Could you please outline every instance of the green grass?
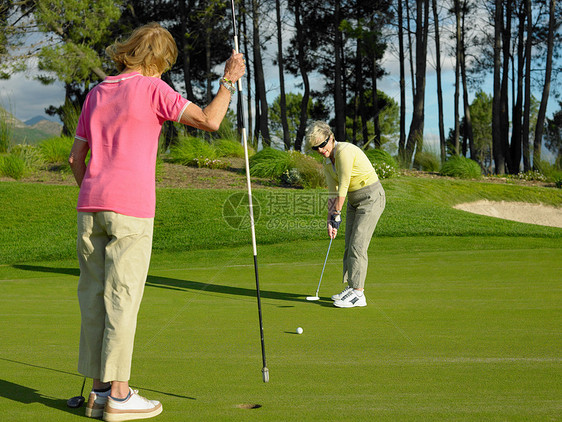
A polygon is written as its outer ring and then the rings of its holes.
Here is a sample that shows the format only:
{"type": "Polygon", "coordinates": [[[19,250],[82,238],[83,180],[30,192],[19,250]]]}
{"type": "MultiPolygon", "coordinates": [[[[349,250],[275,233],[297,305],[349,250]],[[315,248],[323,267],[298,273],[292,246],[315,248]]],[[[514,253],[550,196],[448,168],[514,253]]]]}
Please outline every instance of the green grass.
{"type": "MultiPolygon", "coordinates": [[[[557,239],[562,238],[562,229],[520,223],[476,215],[453,209],[454,204],[482,199],[531,202],[557,206],[562,206],[562,191],[557,189],[454,180],[401,177],[382,181],[387,194],[387,207],[377,228],[377,236],[514,236],[543,237],[557,239]]],[[[76,216],[75,207],[78,191],[77,187],[1,182],[0,187],[0,198],[10,198],[2,201],[0,217],[0,264],[30,261],[71,258],[75,256],[76,216]]],[[[246,224],[247,208],[242,204],[234,209],[225,206],[245,195],[244,191],[221,190],[158,189],[154,247],[154,252],[214,249],[247,244],[250,234],[246,224]]],[[[310,190],[260,189],[254,191],[257,223],[255,227],[259,244],[274,244],[288,241],[325,239],[325,205],[327,198],[325,189],[310,190]]]]}
{"type": "MultiPolygon", "coordinates": [[[[320,290],[321,302],[306,302],[305,297],[315,292],[328,245],[325,230],[325,190],[256,189],[258,256],[269,383],[263,384],[253,262],[243,191],[159,189],[153,256],[138,323],[131,384],[147,397],[163,401],[164,411],[158,421],[313,421],[346,420],[361,421],[434,420],[499,421],[556,420],[561,415],[562,325],[560,281],[562,277],[562,229],[505,221],[454,210],[452,204],[483,199],[530,202],[561,206],[561,190],[479,182],[403,177],[383,181],[388,203],[370,248],[366,309],[336,310],[327,298],[341,289],[341,259],[344,247],[343,232],[333,243],[320,290]],[[235,407],[247,403],[263,406],[252,411],[235,407]],[[305,328],[301,336],[293,333],[298,326],[305,328]]],[[[0,351],[0,405],[3,421],[84,421],[84,409],[67,409],[65,400],[80,393],[82,378],[76,373],[79,321],[76,287],[79,272],[75,252],[77,188],[0,181],[0,265],[2,336],[0,351]]]]}
{"type": "MultiPolygon", "coordinates": [[[[340,278],[343,238],[334,241],[320,290],[321,302],[306,302],[305,297],[315,292],[328,241],[297,241],[279,245],[259,245],[259,256],[266,352],[270,383],[262,383],[262,367],[251,250],[248,246],[223,249],[156,253],[153,259],[138,323],[131,384],[148,397],[163,402],[162,421],[316,421],[343,420],[364,421],[433,420],[500,421],[555,420],[560,416],[562,379],[560,292],[562,246],[558,239],[534,237],[420,236],[416,237],[376,237],[372,243],[367,287],[368,307],[343,311],[332,307],[328,296],[342,289],[340,278]],[[235,406],[246,403],[260,404],[261,408],[246,411],[235,406]],[[297,326],[305,328],[302,335],[293,334],[297,326]]],[[[77,263],[73,259],[0,266],[0,308],[4,325],[0,352],[0,404],[3,421],[84,421],[83,411],[66,408],[66,398],[79,394],[83,379],[76,373],[79,326],[79,312],[76,299],[77,263]]]]}

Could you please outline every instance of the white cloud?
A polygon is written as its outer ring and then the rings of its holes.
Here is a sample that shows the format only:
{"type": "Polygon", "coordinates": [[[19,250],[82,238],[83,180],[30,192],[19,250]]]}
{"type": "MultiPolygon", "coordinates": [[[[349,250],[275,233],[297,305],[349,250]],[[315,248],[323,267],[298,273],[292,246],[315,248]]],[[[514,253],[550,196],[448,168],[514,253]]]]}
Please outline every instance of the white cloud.
{"type": "Polygon", "coordinates": [[[46,115],[45,109],[51,105],[59,106],[64,102],[65,92],[63,84],[59,82],[49,85],[44,85],[23,73],[14,74],[9,80],[0,80],[0,105],[9,111],[20,120],[24,121],[36,116],[44,116],[50,119],[56,119],[46,115]]]}

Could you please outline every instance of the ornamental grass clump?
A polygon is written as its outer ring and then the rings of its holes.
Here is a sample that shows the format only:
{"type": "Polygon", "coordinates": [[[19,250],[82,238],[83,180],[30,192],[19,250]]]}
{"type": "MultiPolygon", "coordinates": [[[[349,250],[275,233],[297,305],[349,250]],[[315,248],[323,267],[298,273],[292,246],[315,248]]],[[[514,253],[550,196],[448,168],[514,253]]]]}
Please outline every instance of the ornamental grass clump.
{"type": "Polygon", "coordinates": [[[321,187],[325,186],[325,180],[321,165],[311,157],[303,154],[297,151],[282,151],[267,147],[250,158],[250,174],[253,176],[271,179],[275,182],[284,185],[293,187],[312,188],[321,187]]]}
{"type": "Polygon", "coordinates": [[[8,177],[17,180],[21,179],[25,175],[26,171],[26,165],[24,160],[20,157],[16,155],[8,154],[9,155],[0,156],[0,176],[4,177],[8,177]]]}
{"type": "Polygon", "coordinates": [[[47,165],[56,166],[70,170],[68,163],[68,159],[74,140],[72,137],[66,136],[47,138],[38,145],[44,160],[47,165]]]}
{"type": "MultiPolygon", "coordinates": [[[[217,154],[220,157],[227,157],[244,158],[244,149],[243,145],[239,142],[234,140],[228,139],[218,139],[213,142],[216,148],[217,154]]],[[[250,156],[253,150],[249,147],[249,152],[250,156]]]]}
{"type": "Polygon", "coordinates": [[[195,137],[180,137],[177,143],[170,148],[170,152],[167,160],[172,163],[182,164],[188,166],[197,166],[195,160],[203,160],[208,159],[212,160],[217,158],[217,154],[216,147],[208,142],[195,137]]]}
{"type": "Polygon", "coordinates": [[[440,158],[435,154],[431,152],[424,151],[416,153],[414,157],[414,162],[413,164],[414,168],[418,169],[422,171],[433,172],[439,172],[441,165],[440,158]]]}
{"type": "Polygon", "coordinates": [[[481,178],[481,169],[479,164],[475,161],[465,157],[461,156],[454,156],[449,158],[443,165],[441,169],[441,175],[466,179],[476,179],[481,178]]]}
{"type": "Polygon", "coordinates": [[[10,147],[10,155],[18,156],[24,161],[27,168],[32,169],[37,169],[41,168],[45,166],[45,160],[43,156],[42,152],[39,146],[22,144],[18,144],[10,147]]]}
{"type": "Polygon", "coordinates": [[[303,154],[297,151],[290,151],[289,154],[291,162],[290,163],[291,167],[290,171],[293,171],[293,177],[296,173],[301,178],[295,183],[285,183],[290,186],[308,188],[312,188],[325,187],[326,185],[324,173],[321,164],[320,164],[310,156],[303,154]]]}
{"type": "Polygon", "coordinates": [[[250,158],[249,162],[250,166],[250,175],[252,176],[264,178],[274,179],[278,181],[283,173],[291,168],[291,159],[288,153],[284,151],[277,150],[271,147],[267,147],[258,152],[250,158]]]}

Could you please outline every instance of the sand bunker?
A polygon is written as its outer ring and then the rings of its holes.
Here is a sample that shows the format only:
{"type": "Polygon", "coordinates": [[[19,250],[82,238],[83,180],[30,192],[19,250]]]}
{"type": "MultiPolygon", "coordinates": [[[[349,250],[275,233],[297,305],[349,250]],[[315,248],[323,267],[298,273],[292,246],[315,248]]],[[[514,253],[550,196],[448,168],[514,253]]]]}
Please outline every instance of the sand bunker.
{"type": "Polygon", "coordinates": [[[488,216],[526,223],[562,228],[562,208],[558,208],[539,204],[533,204],[521,202],[507,202],[503,201],[499,202],[484,200],[474,202],[459,204],[454,206],[454,208],[473,213],[488,216]]]}

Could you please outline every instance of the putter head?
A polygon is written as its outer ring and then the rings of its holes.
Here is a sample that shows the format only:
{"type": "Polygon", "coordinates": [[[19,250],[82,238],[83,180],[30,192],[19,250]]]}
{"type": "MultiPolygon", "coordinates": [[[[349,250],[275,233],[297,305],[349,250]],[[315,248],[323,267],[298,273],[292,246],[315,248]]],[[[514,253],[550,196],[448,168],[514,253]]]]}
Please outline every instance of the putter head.
{"type": "Polygon", "coordinates": [[[78,408],[82,406],[85,401],[85,398],[82,396],[77,396],[70,398],[67,402],[67,406],[71,408],[78,408]]]}
{"type": "Polygon", "coordinates": [[[305,300],[312,301],[316,301],[320,299],[318,296],[309,296],[305,298],[307,299],[305,300]]]}
{"type": "Polygon", "coordinates": [[[269,382],[269,371],[267,367],[263,367],[262,371],[263,375],[263,382],[265,383],[269,382]]]}

